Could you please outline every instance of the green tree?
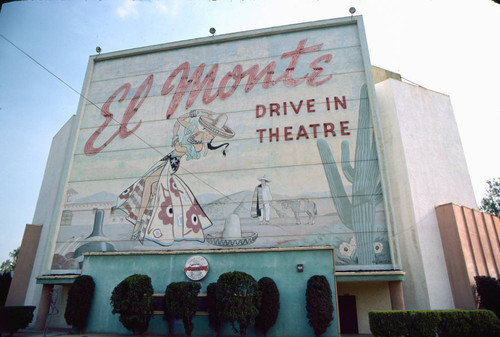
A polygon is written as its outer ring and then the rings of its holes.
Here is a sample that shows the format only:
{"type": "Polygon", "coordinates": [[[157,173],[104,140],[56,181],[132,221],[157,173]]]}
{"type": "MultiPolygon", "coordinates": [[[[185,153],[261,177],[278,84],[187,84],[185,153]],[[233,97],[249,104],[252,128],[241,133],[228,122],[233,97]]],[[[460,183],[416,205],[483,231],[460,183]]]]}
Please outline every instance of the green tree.
{"type": "Polygon", "coordinates": [[[262,298],[260,310],[255,322],[255,327],[264,333],[266,337],[269,330],[275,323],[277,319],[280,307],[279,292],[276,284],[271,278],[267,277],[262,277],[258,282],[259,288],[262,294],[262,298]]]}
{"type": "Polygon", "coordinates": [[[26,328],[33,319],[34,306],[9,306],[5,307],[0,307],[0,337],[2,332],[9,332],[11,336],[20,329],[26,328]]]}
{"type": "Polygon", "coordinates": [[[249,326],[255,324],[255,319],[258,314],[260,305],[261,295],[258,284],[253,277],[243,272],[235,271],[222,274],[217,281],[216,297],[221,309],[221,317],[223,321],[230,322],[235,333],[239,333],[241,336],[245,336],[249,326]]]}
{"type": "Polygon", "coordinates": [[[220,312],[216,297],[217,289],[217,283],[213,282],[207,286],[207,302],[208,316],[209,326],[213,328],[216,332],[216,336],[219,337],[221,328],[223,323],[220,312]]]}
{"type": "Polygon", "coordinates": [[[315,275],[310,278],[307,283],[306,294],[306,306],[308,322],[313,329],[316,337],[321,336],[327,329],[330,325],[333,319],[333,311],[332,292],[329,283],[325,276],[321,275],[315,275]]]}
{"type": "Polygon", "coordinates": [[[6,272],[4,273],[0,273],[0,307],[4,306],[7,298],[12,278],[10,272],[6,272]]]}
{"type": "Polygon", "coordinates": [[[8,259],[3,262],[0,266],[0,271],[1,273],[12,272],[14,271],[16,266],[17,260],[19,253],[20,247],[18,247],[18,248],[9,253],[9,256],[13,259],[8,259]]]}
{"type": "Polygon", "coordinates": [[[481,202],[480,210],[491,214],[496,216],[500,216],[500,178],[495,178],[486,181],[488,187],[486,193],[481,202]]]}
{"type": "Polygon", "coordinates": [[[67,303],[64,315],[66,322],[76,328],[81,332],[85,328],[90,311],[95,289],[95,283],[90,275],[80,275],[75,280],[68,293],[67,303]]]}
{"type": "Polygon", "coordinates": [[[198,296],[201,286],[199,283],[189,282],[174,282],[167,285],[165,296],[165,316],[167,320],[171,317],[182,320],[184,325],[185,332],[187,336],[191,336],[194,326],[192,320],[196,313],[198,296]]]}
{"type": "Polygon", "coordinates": [[[126,329],[132,331],[135,336],[136,331],[141,335],[148,330],[149,322],[153,315],[153,289],[150,276],[135,274],[126,278],[115,287],[112,293],[111,300],[111,304],[113,308],[113,314],[118,313],[120,321],[126,329]]]}
{"type": "Polygon", "coordinates": [[[475,276],[474,278],[475,280],[478,300],[480,306],[478,307],[493,311],[500,319],[500,280],[489,276],[475,276]]]}

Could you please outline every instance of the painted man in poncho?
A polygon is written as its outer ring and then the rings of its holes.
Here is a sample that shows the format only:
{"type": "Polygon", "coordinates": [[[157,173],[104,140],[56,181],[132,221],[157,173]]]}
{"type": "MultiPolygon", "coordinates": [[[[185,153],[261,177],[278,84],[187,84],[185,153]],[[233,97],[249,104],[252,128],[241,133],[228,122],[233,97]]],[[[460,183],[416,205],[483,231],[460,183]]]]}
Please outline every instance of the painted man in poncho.
{"type": "Polygon", "coordinates": [[[264,176],[258,179],[261,183],[255,187],[253,196],[252,201],[251,212],[251,216],[255,218],[259,216],[260,224],[270,224],[272,195],[269,185],[271,181],[265,174],[264,176]]]}

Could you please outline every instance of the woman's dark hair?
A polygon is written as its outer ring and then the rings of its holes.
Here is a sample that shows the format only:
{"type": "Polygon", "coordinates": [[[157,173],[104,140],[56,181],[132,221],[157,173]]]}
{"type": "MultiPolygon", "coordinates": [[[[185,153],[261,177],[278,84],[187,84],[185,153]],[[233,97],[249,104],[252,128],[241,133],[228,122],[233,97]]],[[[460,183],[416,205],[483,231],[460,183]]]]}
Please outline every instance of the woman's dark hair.
{"type": "Polygon", "coordinates": [[[213,138],[207,145],[208,149],[210,150],[214,150],[218,149],[223,146],[225,146],[224,150],[222,152],[225,157],[226,155],[226,150],[229,145],[229,143],[224,143],[216,146],[212,145],[213,138]]]}

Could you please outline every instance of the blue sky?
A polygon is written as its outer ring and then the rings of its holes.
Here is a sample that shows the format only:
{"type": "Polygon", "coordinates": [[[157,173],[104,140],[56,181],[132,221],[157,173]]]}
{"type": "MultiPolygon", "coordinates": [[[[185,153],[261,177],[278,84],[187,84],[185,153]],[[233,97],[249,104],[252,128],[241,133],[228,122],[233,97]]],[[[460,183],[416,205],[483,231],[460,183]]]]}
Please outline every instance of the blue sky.
{"type": "Polygon", "coordinates": [[[497,100],[500,75],[500,45],[497,40],[500,29],[500,6],[489,0],[442,0],[438,1],[378,0],[282,0],[135,0],[36,0],[11,2],[3,5],[0,14],[0,80],[0,171],[3,181],[0,197],[0,230],[0,262],[8,258],[8,253],[20,245],[25,224],[32,222],[52,138],[68,119],[77,112],[79,95],[12,45],[9,40],[74,89],[81,91],[89,56],[95,54],[96,45],[108,52],[207,36],[211,27],[215,27],[218,34],[347,16],[351,6],[357,7],[356,15],[363,15],[372,64],[401,74],[404,78],[430,89],[450,95],[477,199],[483,196],[488,178],[500,177],[500,159],[498,147],[498,129],[500,125],[500,105],[497,100]]]}

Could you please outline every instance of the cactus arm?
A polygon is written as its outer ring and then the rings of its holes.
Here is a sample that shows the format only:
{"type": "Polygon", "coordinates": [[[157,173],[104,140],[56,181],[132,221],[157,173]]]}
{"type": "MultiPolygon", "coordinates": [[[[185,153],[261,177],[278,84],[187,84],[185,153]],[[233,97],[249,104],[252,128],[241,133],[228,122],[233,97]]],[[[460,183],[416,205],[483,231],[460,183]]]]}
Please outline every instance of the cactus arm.
{"type": "Polygon", "coordinates": [[[368,166],[367,179],[372,183],[369,185],[369,189],[367,189],[367,193],[371,195],[371,198],[375,207],[383,201],[383,197],[381,183],[379,180],[380,176],[380,172],[378,164],[376,148],[375,143],[375,137],[373,134],[371,145],[370,154],[368,166]]]}
{"type": "Polygon", "coordinates": [[[377,194],[380,174],[378,164],[375,145],[375,141],[371,127],[370,110],[370,104],[368,98],[367,86],[366,84],[361,87],[358,120],[355,156],[355,173],[353,185],[353,195],[352,200],[353,216],[353,220],[358,246],[358,250],[357,254],[360,264],[370,264],[374,262],[373,241],[373,233],[375,221],[375,208],[381,194],[377,194]]]}
{"type": "Polygon", "coordinates": [[[361,87],[360,94],[360,100],[356,142],[355,157],[355,172],[353,184],[353,205],[358,205],[368,201],[372,194],[375,186],[378,180],[378,164],[376,160],[373,160],[372,156],[370,120],[370,114],[367,88],[366,84],[361,87]]]}
{"type": "Polygon", "coordinates": [[[353,166],[351,165],[350,160],[350,152],[349,145],[347,141],[343,141],[341,147],[342,151],[342,155],[341,159],[342,163],[342,168],[344,175],[348,181],[352,183],[354,180],[355,171],[353,166]]]}
{"type": "Polygon", "coordinates": [[[350,201],[347,196],[341,177],[334,159],[326,140],[320,139],[317,143],[318,148],[330,189],[331,194],[339,216],[343,224],[352,230],[352,207],[350,201]]]}
{"type": "Polygon", "coordinates": [[[383,197],[381,184],[380,181],[377,185],[375,194],[374,195],[374,205],[376,206],[383,202],[383,197]]]}
{"type": "Polygon", "coordinates": [[[350,201],[347,195],[336,163],[327,142],[322,139],[318,140],[317,144],[333,200],[342,223],[349,228],[354,231],[358,248],[357,253],[358,263],[362,265],[374,264],[374,252],[373,247],[376,206],[383,201],[383,196],[374,135],[371,127],[370,110],[367,88],[366,84],[361,87],[356,142],[353,165],[350,160],[350,147],[348,141],[343,141],[341,147],[342,153],[341,157],[342,161],[341,165],[344,176],[352,185],[352,196],[350,201]]]}
{"type": "Polygon", "coordinates": [[[370,113],[368,97],[367,88],[366,84],[362,86],[360,94],[360,98],[359,115],[358,119],[356,147],[355,154],[355,159],[356,163],[365,161],[370,155],[370,113]]]}

